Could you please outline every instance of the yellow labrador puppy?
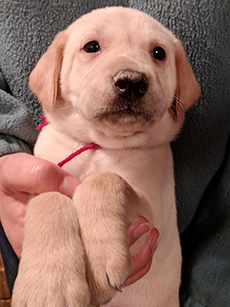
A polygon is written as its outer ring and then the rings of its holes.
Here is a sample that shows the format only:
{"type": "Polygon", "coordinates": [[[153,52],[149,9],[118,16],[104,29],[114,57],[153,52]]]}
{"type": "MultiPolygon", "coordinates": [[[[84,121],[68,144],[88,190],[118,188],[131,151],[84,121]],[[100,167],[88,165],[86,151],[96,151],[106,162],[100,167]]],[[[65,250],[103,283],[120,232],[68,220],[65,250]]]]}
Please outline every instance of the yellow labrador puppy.
{"type": "Polygon", "coordinates": [[[113,7],[94,11],[80,18],[57,36],[32,72],[29,80],[31,88],[41,101],[48,124],[41,132],[35,148],[36,156],[58,163],[79,149],[90,149],[66,163],[63,167],[82,181],[76,190],[72,200],[56,192],[47,193],[34,197],[28,205],[22,256],[13,293],[13,307],[75,307],[100,306],[104,304],[108,307],[179,307],[179,292],[181,269],[181,253],[178,233],[174,189],[173,161],[170,143],[181,128],[185,111],[195,102],[199,95],[199,88],[180,43],[172,33],[155,20],[144,13],[129,8],[113,7]],[[125,283],[130,271],[130,256],[138,252],[145,242],[145,236],[130,249],[127,232],[128,226],[140,215],[145,217],[161,232],[150,271],[141,280],[119,292],[115,290],[125,283]]]}

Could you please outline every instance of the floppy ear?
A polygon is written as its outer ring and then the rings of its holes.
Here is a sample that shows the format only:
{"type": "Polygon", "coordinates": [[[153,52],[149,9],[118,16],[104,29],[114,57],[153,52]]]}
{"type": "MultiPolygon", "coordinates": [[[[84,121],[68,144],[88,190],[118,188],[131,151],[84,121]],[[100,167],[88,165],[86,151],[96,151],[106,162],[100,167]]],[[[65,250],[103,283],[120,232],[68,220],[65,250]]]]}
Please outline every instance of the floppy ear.
{"type": "Polygon", "coordinates": [[[177,82],[177,86],[174,101],[171,107],[170,111],[173,117],[180,122],[182,122],[184,117],[184,112],[199,98],[200,92],[200,88],[196,80],[192,70],[188,62],[183,48],[180,41],[177,39],[174,40],[175,60],[176,64],[177,82]]]}
{"type": "Polygon", "coordinates": [[[61,69],[62,65],[63,53],[68,37],[65,32],[60,32],[56,37],[48,49],[40,59],[35,67],[31,73],[29,77],[29,85],[31,89],[36,95],[39,99],[43,106],[47,111],[51,111],[56,103],[57,97],[60,90],[59,85],[59,81],[61,69]]]}

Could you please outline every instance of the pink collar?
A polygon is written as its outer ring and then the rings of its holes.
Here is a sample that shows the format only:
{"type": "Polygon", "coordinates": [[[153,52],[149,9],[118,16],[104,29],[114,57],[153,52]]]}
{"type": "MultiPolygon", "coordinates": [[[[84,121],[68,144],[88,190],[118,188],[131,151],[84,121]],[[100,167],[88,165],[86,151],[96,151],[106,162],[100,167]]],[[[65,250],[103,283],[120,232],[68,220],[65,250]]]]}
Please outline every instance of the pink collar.
{"type": "Polygon", "coordinates": [[[71,154],[66,158],[57,164],[60,168],[61,167],[65,164],[70,161],[77,156],[81,154],[81,153],[90,149],[97,149],[101,148],[101,146],[94,143],[92,143],[90,144],[85,146],[81,148],[75,152],[71,154]]]}
{"type": "MultiPolygon", "coordinates": [[[[63,160],[58,163],[57,165],[60,167],[64,166],[67,163],[77,156],[81,154],[83,152],[92,149],[97,149],[101,148],[101,146],[94,143],[92,143],[90,144],[85,146],[79,149],[75,152],[71,154],[63,160]]],[[[41,117],[40,119],[44,122],[38,126],[37,126],[36,130],[40,130],[41,129],[50,123],[48,122],[47,122],[45,117],[41,117]]]]}

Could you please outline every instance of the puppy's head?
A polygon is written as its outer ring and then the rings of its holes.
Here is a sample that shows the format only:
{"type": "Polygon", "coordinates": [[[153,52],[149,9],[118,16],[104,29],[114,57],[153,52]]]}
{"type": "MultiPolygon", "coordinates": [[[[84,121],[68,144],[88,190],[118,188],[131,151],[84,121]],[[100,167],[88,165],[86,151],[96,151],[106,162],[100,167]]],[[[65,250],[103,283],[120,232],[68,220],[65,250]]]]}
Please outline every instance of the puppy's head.
{"type": "Polygon", "coordinates": [[[80,18],[57,36],[31,73],[29,81],[30,87],[40,100],[50,123],[60,130],[72,137],[77,138],[85,142],[94,142],[104,146],[112,147],[127,146],[152,146],[171,141],[183,122],[184,112],[197,100],[200,90],[180,43],[173,34],[152,18],[144,13],[128,8],[114,7],[94,11],[80,18]]]}

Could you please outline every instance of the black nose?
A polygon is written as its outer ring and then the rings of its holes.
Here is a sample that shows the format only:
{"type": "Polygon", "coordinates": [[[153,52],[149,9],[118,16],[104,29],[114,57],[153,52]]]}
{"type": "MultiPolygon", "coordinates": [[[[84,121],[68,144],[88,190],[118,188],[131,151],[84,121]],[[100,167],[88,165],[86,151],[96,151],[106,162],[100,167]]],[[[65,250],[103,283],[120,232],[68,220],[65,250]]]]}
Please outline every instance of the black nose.
{"type": "Polygon", "coordinates": [[[119,94],[127,97],[129,100],[137,98],[144,96],[147,91],[148,85],[148,80],[145,74],[140,72],[129,70],[120,70],[113,78],[114,84],[119,94]]]}

